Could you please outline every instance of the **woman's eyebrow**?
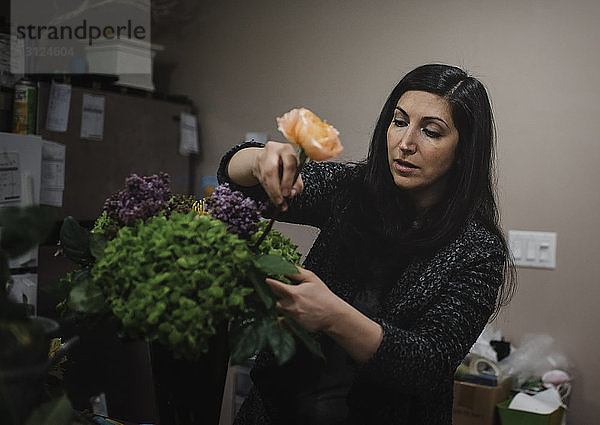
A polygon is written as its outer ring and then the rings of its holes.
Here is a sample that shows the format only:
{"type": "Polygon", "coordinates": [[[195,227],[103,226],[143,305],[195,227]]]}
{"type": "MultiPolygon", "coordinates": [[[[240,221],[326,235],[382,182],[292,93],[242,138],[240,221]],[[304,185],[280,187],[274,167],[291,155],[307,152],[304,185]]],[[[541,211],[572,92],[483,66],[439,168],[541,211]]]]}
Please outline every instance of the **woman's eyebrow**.
{"type": "MultiPolygon", "coordinates": [[[[423,120],[434,120],[442,122],[447,128],[450,128],[447,122],[441,118],[440,117],[432,116],[426,116],[421,119],[423,120]]],[[[397,106],[396,105],[395,109],[401,112],[404,116],[408,116],[408,115],[401,107],[397,106]]]]}
{"type": "Polygon", "coordinates": [[[400,111],[404,116],[408,116],[408,115],[401,107],[397,106],[396,105],[395,110],[396,110],[400,111]]]}

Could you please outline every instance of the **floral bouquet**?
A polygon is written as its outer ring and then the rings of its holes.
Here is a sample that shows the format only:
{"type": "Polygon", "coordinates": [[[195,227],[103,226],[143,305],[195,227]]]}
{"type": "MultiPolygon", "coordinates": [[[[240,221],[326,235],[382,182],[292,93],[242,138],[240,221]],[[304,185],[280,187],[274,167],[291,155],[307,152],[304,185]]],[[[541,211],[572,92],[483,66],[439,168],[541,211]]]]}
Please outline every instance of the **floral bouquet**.
{"type": "MultiPolygon", "coordinates": [[[[295,351],[297,342],[304,344],[314,355],[323,356],[312,332],[276,308],[275,298],[264,281],[267,276],[291,283],[284,275],[297,273],[300,257],[296,245],[279,232],[271,229],[272,222],[260,219],[265,207],[224,184],[217,187],[211,197],[200,201],[188,196],[171,194],[168,175],[161,173],[143,177],[133,174],[126,179],[124,188],[107,199],[102,212],[91,231],[84,228],[72,217],[66,218],[59,233],[62,252],[79,266],[60,281],[64,297],[58,308],[71,315],[101,318],[112,317],[117,318],[123,334],[130,338],[140,338],[164,346],[177,358],[192,360],[199,358],[207,352],[210,339],[226,326],[229,330],[232,363],[239,363],[262,350],[271,350],[280,364],[289,360],[295,351]]],[[[297,121],[288,121],[289,114],[297,114],[293,110],[278,120],[279,128],[290,141],[303,131],[297,121]],[[284,127],[285,122],[293,122],[293,133],[290,126],[284,127]]],[[[299,170],[307,158],[300,144],[299,170]]],[[[320,122],[315,116],[318,129],[334,128],[320,122]]]]}

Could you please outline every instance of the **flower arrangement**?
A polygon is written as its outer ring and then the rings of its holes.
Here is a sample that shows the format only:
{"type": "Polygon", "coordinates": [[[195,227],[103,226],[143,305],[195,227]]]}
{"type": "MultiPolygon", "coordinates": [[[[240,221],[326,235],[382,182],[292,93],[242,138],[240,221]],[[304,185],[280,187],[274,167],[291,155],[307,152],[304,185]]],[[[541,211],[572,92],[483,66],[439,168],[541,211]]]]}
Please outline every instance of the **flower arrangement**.
{"type": "Polygon", "coordinates": [[[217,187],[211,197],[200,202],[188,196],[173,195],[169,187],[169,176],[163,173],[143,177],[133,174],[126,179],[124,188],[107,199],[102,212],[91,231],[86,230],[72,217],[66,217],[60,232],[60,242],[63,253],[78,264],[78,268],[60,281],[64,297],[58,308],[69,314],[100,318],[109,316],[118,319],[123,334],[131,338],[142,338],[168,348],[176,358],[195,360],[207,352],[210,339],[229,324],[231,362],[238,363],[265,349],[272,351],[281,365],[294,354],[298,341],[316,355],[322,356],[319,345],[311,331],[277,309],[275,298],[264,281],[269,276],[291,283],[284,275],[297,273],[300,257],[296,245],[278,231],[271,230],[272,222],[260,219],[265,207],[224,184],[217,187]]]}

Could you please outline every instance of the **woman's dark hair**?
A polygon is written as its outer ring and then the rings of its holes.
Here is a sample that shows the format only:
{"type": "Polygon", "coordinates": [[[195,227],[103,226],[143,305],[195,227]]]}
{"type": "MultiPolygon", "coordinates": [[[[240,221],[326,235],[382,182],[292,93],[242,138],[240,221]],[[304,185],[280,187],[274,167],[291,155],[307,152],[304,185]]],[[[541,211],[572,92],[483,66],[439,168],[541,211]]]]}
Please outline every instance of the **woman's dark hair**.
{"type": "MultiPolygon", "coordinates": [[[[505,281],[500,290],[494,316],[498,313],[500,307],[507,304],[515,290],[515,274],[507,244],[499,225],[499,218],[495,195],[495,178],[494,159],[495,131],[491,106],[485,87],[475,78],[456,67],[438,64],[422,65],[408,73],[394,88],[384,105],[374,131],[367,158],[361,165],[362,183],[356,196],[358,200],[357,218],[368,209],[367,203],[375,205],[379,216],[375,227],[379,228],[376,245],[384,246],[405,247],[406,252],[430,252],[453,239],[469,217],[477,218],[501,241],[506,257],[504,272],[505,281]],[[449,179],[443,199],[423,215],[407,209],[406,195],[395,184],[389,168],[387,146],[387,130],[393,118],[394,110],[400,97],[407,91],[423,91],[437,95],[447,100],[450,107],[452,118],[459,135],[459,140],[455,155],[455,162],[448,175],[449,179]],[[398,222],[399,213],[405,217],[404,221],[398,222]],[[415,229],[414,222],[421,224],[415,229]],[[381,240],[389,241],[382,245],[381,240]]],[[[373,237],[374,227],[370,225],[368,230],[360,232],[364,238],[368,232],[373,237]]],[[[361,227],[355,222],[354,230],[361,227]]]]}

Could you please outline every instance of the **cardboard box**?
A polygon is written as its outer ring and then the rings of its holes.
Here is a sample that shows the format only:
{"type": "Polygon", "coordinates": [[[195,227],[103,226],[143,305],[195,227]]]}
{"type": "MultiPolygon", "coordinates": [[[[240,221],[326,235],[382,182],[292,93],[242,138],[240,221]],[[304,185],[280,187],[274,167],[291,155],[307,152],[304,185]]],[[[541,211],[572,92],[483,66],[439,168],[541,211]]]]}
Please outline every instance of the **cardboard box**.
{"type": "Polygon", "coordinates": [[[506,379],[495,387],[487,386],[458,381],[454,381],[453,425],[498,425],[499,421],[496,412],[496,405],[510,397],[511,383],[510,379],[506,379]]]}
{"type": "Polygon", "coordinates": [[[519,410],[509,409],[508,406],[512,399],[509,399],[502,402],[497,405],[501,425],[560,425],[562,422],[562,417],[565,410],[561,407],[557,409],[553,412],[548,414],[541,414],[519,410]]]}

